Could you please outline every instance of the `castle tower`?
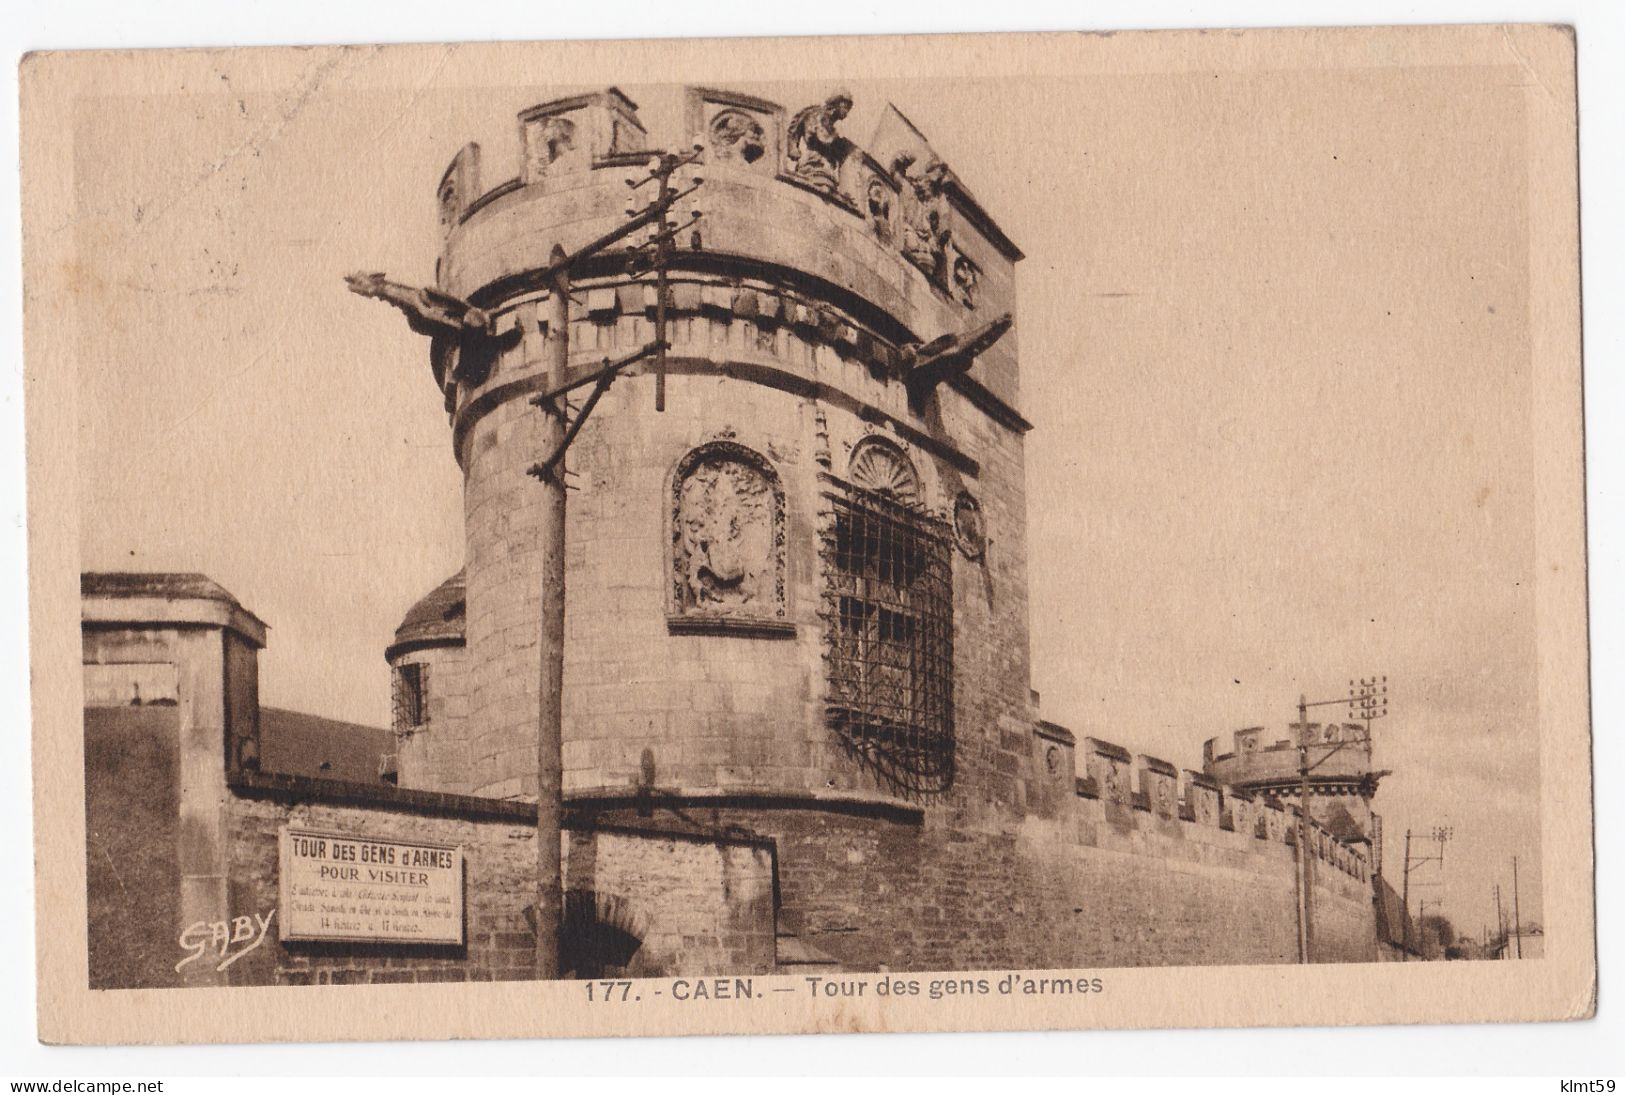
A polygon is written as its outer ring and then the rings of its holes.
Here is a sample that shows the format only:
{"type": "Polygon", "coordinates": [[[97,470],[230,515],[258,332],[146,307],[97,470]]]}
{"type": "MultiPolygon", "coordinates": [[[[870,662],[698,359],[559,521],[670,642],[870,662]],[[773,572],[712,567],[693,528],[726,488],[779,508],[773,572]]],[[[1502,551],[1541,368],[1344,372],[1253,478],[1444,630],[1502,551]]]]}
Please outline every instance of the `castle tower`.
{"type": "Polygon", "coordinates": [[[1209,739],[1204,746],[1204,771],[1212,778],[1253,795],[1297,805],[1302,791],[1297,743],[1300,733],[1311,743],[1311,764],[1336,748],[1336,752],[1313,769],[1309,777],[1310,816],[1345,844],[1369,844],[1376,872],[1381,873],[1380,817],[1371,808],[1381,778],[1390,773],[1373,768],[1371,740],[1365,723],[1331,723],[1289,724],[1289,737],[1273,742],[1266,741],[1264,727],[1253,727],[1234,732],[1229,752],[1219,752],[1222,738],[1209,739]]]}
{"type": "MultiPolygon", "coordinates": [[[[915,835],[937,815],[999,831],[1022,812],[1032,774],[1023,445],[1014,329],[982,348],[969,369],[913,370],[934,343],[1013,313],[1016,248],[907,119],[889,107],[866,150],[841,133],[850,99],[809,86],[804,110],[729,91],[682,88],[683,132],[647,135],[634,103],[616,89],[541,104],[518,116],[522,174],[482,190],[479,146],[466,146],[446,171],[438,196],[444,236],[436,289],[478,309],[486,324],[480,338],[435,338],[431,364],[449,410],[453,450],[465,476],[466,582],[463,617],[440,590],[411,611],[389,657],[419,719],[399,752],[401,786],[501,797],[535,796],[541,491],[526,470],[542,459],[533,397],[557,381],[546,370],[548,295],[536,276],[557,246],[568,253],[624,224],[655,147],[703,152],[672,184],[704,183],[673,215],[704,214],[671,260],[665,412],[656,412],[651,363],[627,368],[602,399],[569,451],[562,786],[572,811],[666,809],[774,836],[783,855],[810,825],[838,846],[851,842],[829,826],[857,825],[872,843],[883,820],[915,835]],[[455,681],[466,695],[437,707],[439,681],[455,681]]],[[[625,252],[611,250],[573,269],[569,340],[571,370],[626,355],[653,339],[654,280],[629,277],[625,252]]],[[[799,892],[849,908],[892,882],[855,867],[835,883],[783,868],[787,909],[799,892]]],[[[908,950],[872,937],[873,963],[908,950]]]]}
{"type": "MultiPolygon", "coordinates": [[[[1012,802],[1018,794],[1001,752],[1025,755],[1027,747],[999,736],[1029,722],[1022,433],[1013,332],[924,396],[904,382],[913,348],[1013,311],[1013,263],[1021,256],[902,114],[890,109],[866,152],[840,134],[841,95],[796,113],[746,94],[687,88],[685,133],[658,135],[664,146],[701,145],[700,234],[684,240],[671,269],[667,411],[656,413],[648,367],[630,369],[610,390],[569,452],[564,780],[569,797],[619,799],[650,788],[702,797],[727,792],[913,800],[950,795],[962,783],[1012,802]]],[[[478,146],[467,146],[448,168],[438,194],[444,238],[438,288],[481,309],[496,337],[434,344],[434,371],[449,406],[454,453],[465,474],[466,595],[440,588],[411,610],[389,653],[402,710],[401,785],[505,797],[534,796],[539,583],[536,569],[538,417],[528,398],[545,389],[546,291],[533,283],[556,245],[570,251],[625,221],[629,183],[643,176],[651,143],[629,98],[613,89],[542,104],[520,114],[521,177],[481,191],[478,146]]],[[[609,252],[574,272],[570,338],[572,368],[628,353],[652,338],[653,285],[627,276],[624,256],[609,252]]]]}

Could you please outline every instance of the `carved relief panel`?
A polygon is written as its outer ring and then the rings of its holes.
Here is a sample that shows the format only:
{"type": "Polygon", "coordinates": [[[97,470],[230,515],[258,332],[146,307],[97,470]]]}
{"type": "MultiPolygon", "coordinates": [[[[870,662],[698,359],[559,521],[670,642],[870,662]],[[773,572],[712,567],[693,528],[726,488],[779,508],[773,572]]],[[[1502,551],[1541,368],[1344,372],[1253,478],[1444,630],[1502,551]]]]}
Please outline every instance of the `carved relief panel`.
{"type": "Polygon", "coordinates": [[[947,287],[951,295],[962,304],[972,309],[976,306],[980,289],[981,271],[979,267],[959,250],[957,246],[949,246],[947,263],[949,275],[947,287]]]}
{"type": "Polygon", "coordinates": [[[979,502],[967,491],[961,490],[954,499],[953,519],[956,541],[962,554],[971,561],[978,561],[985,557],[988,542],[985,520],[979,502]]]}
{"type": "Polygon", "coordinates": [[[857,198],[862,212],[876,238],[883,244],[893,245],[897,236],[896,215],[900,205],[899,185],[895,179],[870,157],[864,155],[860,171],[857,198]]]}
{"type": "Polygon", "coordinates": [[[1129,759],[1126,753],[1103,751],[1100,744],[1091,739],[1086,764],[1087,775],[1095,782],[1101,800],[1119,805],[1125,805],[1130,799],[1129,774],[1129,759]]]}
{"type": "Polygon", "coordinates": [[[1219,826],[1219,794],[1217,789],[1208,785],[1200,779],[1196,773],[1186,772],[1185,799],[1190,808],[1192,818],[1197,824],[1215,827],[1219,826]]]}
{"type": "Polygon", "coordinates": [[[748,448],[729,441],[716,441],[691,451],[678,465],[671,483],[671,595],[669,619],[673,630],[773,631],[789,629],[785,587],[785,502],[780,480],[767,460],[748,448]]]}
{"type": "Polygon", "coordinates": [[[646,131],[636,115],[636,104],[614,87],[605,91],[548,102],[526,110],[519,115],[523,161],[521,179],[526,186],[556,175],[588,170],[597,159],[638,152],[647,147],[646,131]]]}
{"type": "Polygon", "coordinates": [[[1283,842],[1287,824],[1287,812],[1277,804],[1267,802],[1263,811],[1266,838],[1271,841],[1278,842],[1283,842]]]}
{"type": "Polygon", "coordinates": [[[761,121],[748,112],[736,109],[728,109],[717,113],[706,127],[707,142],[717,162],[738,161],[746,165],[752,165],[763,159],[767,152],[768,134],[761,121]]]}
{"type": "Polygon", "coordinates": [[[1176,781],[1174,777],[1144,769],[1141,774],[1142,789],[1146,792],[1152,812],[1161,818],[1170,819],[1177,817],[1176,781]]]}
{"type": "Polygon", "coordinates": [[[1250,837],[1256,836],[1260,814],[1260,807],[1253,799],[1238,793],[1233,793],[1226,796],[1229,806],[1234,832],[1250,837]]]}
{"type": "Polygon", "coordinates": [[[887,439],[871,434],[854,445],[849,464],[848,477],[851,483],[861,488],[885,495],[905,505],[917,505],[921,502],[922,490],[919,475],[913,464],[899,447],[887,439]]]}
{"type": "Polygon", "coordinates": [[[583,126],[585,111],[581,109],[539,107],[521,117],[523,160],[523,182],[528,185],[541,181],[549,176],[587,169],[590,164],[587,134],[583,126]]]}
{"type": "Polygon", "coordinates": [[[784,111],[780,106],[767,100],[732,92],[696,87],[687,90],[687,123],[693,142],[706,148],[707,162],[772,174],[777,170],[783,147],[784,111]]]}

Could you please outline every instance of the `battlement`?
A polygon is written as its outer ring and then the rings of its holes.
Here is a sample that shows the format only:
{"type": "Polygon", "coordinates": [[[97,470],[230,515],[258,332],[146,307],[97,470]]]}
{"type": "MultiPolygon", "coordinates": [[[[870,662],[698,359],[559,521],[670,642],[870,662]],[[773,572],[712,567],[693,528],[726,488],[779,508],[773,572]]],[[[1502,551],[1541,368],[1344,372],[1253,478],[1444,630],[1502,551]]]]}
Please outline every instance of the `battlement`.
{"type": "MultiPolygon", "coordinates": [[[[706,87],[672,88],[681,99],[682,124],[651,134],[638,116],[638,105],[615,88],[543,102],[517,114],[518,174],[486,187],[482,174],[487,160],[479,144],[464,145],[443,173],[436,196],[445,249],[437,266],[437,287],[487,310],[500,331],[517,321],[506,309],[526,296],[526,275],[545,264],[554,245],[572,251],[623,223],[627,208],[647,203],[649,191],[627,189],[644,174],[655,151],[698,152],[696,162],[672,179],[676,189],[704,183],[681,203],[680,213],[700,212],[670,262],[675,287],[691,275],[694,302],[672,301],[672,316],[705,316],[710,309],[769,328],[801,322],[814,342],[861,361],[878,376],[894,369],[904,349],[1015,311],[1014,264],[1023,254],[913,124],[889,103],[866,146],[840,132],[852,98],[839,90],[793,112],[760,97],[706,87]]],[[[984,354],[974,378],[955,378],[968,397],[1017,425],[1016,338],[1009,334],[984,354]]],[[[628,282],[621,259],[609,255],[575,272],[576,284],[617,300],[617,314],[645,314],[644,287],[628,282]]]]}
{"type": "MultiPolygon", "coordinates": [[[[1034,727],[1034,742],[1042,756],[1041,769],[1058,785],[1071,780],[1071,796],[1034,796],[1039,813],[1057,815],[1076,809],[1075,802],[1097,803],[1108,822],[1132,824],[1140,814],[1170,834],[1198,840],[1215,831],[1233,833],[1256,844],[1253,850],[1296,845],[1299,806],[1218,779],[1209,771],[1181,770],[1167,760],[1146,754],[1133,754],[1121,745],[1088,736],[1078,740],[1054,724],[1041,722],[1034,727]]],[[[1315,859],[1360,882],[1369,881],[1372,871],[1370,852],[1362,840],[1339,834],[1312,814],[1309,820],[1310,846],[1315,859]]],[[[1287,741],[1269,748],[1297,756],[1287,741]]]]}
{"type": "Polygon", "coordinates": [[[840,90],[790,116],[781,104],[739,92],[695,86],[682,89],[686,132],[650,135],[638,116],[638,105],[616,87],[544,102],[517,114],[520,172],[486,190],[481,190],[481,145],[465,144],[447,167],[436,191],[442,229],[447,233],[508,192],[534,186],[564,188],[578,173],[644,166],[654,150],[701,150],[700,164],[726,171],[744,171],[804,189],[870,225],[884,239],[897,241],[908,258],[960,298],[974,297],[980,267],[962,247],[969,236],[975,249],[989,248],[1008,264],[1024,256],[955,172],[936,155],[925,136],[897,107],[888,103],[878,127],[863,147],[838,131],[853,100],[840,90]],[[940,219],[923,226],[935,230],[941,239],[910,236],[904,188],[920,190],[920,200],[941,199],[942,206],[925,212],[940,219]]]}
{"type": "Polygon", "coordinates": [[[1288,737],[1267,743],[1265,727],[1250,727],[1234,732],[1228,744],[1221,738],[1208,739],[1203,748],[1204,771],[1222,782],[1249,790],[1275,794],[1296,792],[1300,782],[1298,741],[1305,741],[1312,751],[1314,768],[1308,780],[1317,794],[1338,793],[1368,797],[1375,793],[1376,783],[1384,773],[1373,770],[1371,742],[1365,725],[1357,722],[1288,724],[1288,737]]]}

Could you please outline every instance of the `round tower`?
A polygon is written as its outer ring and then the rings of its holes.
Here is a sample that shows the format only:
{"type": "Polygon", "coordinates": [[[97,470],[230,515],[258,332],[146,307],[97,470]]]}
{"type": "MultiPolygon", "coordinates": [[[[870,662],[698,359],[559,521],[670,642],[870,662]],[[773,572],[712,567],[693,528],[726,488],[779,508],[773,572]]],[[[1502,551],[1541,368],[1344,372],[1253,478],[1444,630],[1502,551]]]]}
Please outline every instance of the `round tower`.
{"type": "Polygon", "coordinates": [[[686,224],[668,270],[664,412],[657,411],[652,360],[623,371],[568,448],[563,786],[571,803],[679,802],[1018,805],[1030,748],[1024,477],[1013,331],[1015,248],[906,118],[890,107],[866,149],[841,132],[851,97],[813,88],[802,111],[734,92],[681,88],[684,132],[647,135],[633,102],[616,89],[547,102],[519,114],[520,176],[482,189],[479,146],[467,145],[448,168],[438,194],[444,238],[436,290],[478,312],[479,330],[433,341],[434,376],[444,392],[466,494],[466,613],[458,646],[434,646],[434,658],[460,657],[467,711],[427,730],[433,749],[401,750],[401,784],[508,798],[536,795],[540,490],[528,470],[543,458],[533,397],[651,342],[658,303],[655,280],[627,260],[640,235],[573,268],[565,378],[548,372],[548,292],[537,272],[618,227],[643,203],[652,147],[700,150],[672,186],[698,188],[673,211],[686,224]]]}
{"type": "Polygon", "coordinates": [[[1374,863],[1380,864],[1380,819],[1371,806],[1381,779],[1390,773],[1374,769],[1369,731],[1365,723],[1330,723],[1290,724],[1287,738],[1270,742],[1265,727],[1251,727],[1235,732],[1229,744],[1215,737],[1204,744],[1204,770],[1210,777],[1239,790],[1285,803],[1297,804],[1302,793],[1298,742],[1300,735],[1310,743],[1311,763],[1316,764],[1309,776],[1310,816],[1343,842],[1371,844],[1374,863]]]}
{"type": "Polygon", "coordinates": [[[464,572],[458,571],[413,605],[401,622],[384,656],[391,669],[392,727],[396,743],[395,770],[397,784],[405,788],[447,790],[461,786],[465,765],[460,755],[467,715],[468,699],[464,659],[466,597],[464,572]]]}

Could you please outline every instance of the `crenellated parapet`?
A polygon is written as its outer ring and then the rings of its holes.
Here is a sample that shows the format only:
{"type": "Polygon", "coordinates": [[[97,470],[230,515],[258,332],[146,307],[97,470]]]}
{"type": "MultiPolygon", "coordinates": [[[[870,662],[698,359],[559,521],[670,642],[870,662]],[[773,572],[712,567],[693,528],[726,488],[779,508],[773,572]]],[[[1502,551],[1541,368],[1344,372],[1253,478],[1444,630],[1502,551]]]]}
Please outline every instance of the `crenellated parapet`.
{"type": "Polygon", "coordinates": [[[1307,778],[1310,814],[1343,844],[1360,843],[1368,847],[1371,862],[1381,863],[1380,822],[1371,805],[1381,779],[1389,773],[1374,767],[1369,729],[1361,722],[1289,723],[1285,737],[1276,738],[1265,727],[1249,727],[1234,732],[1228,739],[1210,738],[1204,745],[1204,771],[1213,778],[1268,800],[1295,805],[1302,795],[1305,780],[1300,770],[1300,741],[1307,747],[1311,769],[1307,778]]]}
{"type": "MultiPolygon", "coordinates": [[[[673,368],[706,371],[718,358],[761,366],[760,381],[852,395],[865,413],[927,438],[930,434],[902,394],[915,349],[1014,312],[1014,264],[1022,255],[908,119],[889,106],[866,150],[841,131],[851,99],[841,91],[793,112],[772,101],[733,91],[692,86],[684,91],[684,133],[647,133],[631,100],[614,88],[540,104],[518,114],[521,173],[483,190],[481,147],[467,144],[447,167],[437,194],[445,246],[437,268],[437,287],[491,316],[486,338],[438,341],[433,365],[460,441],[472,423],[520,382],[541,372],[524,348],[532,331],[545,336],[544,287],[526,280],[558,245],[568,253],[625,221],[630,185],[643,175],[652,146],[699,149],[693,171],[676,182],[705,181],[685,206],[702,215],[672,260],[668,314],[676,321],[673,368]],[[850,378],[826,365],[855,365],[850,378]]],[[[574,273],[572,361],[588,362],[648,340],[654,291],[627,269],[623,253],[612,250],[574,273]]],[[[1017,346],[1013,332],[981,352],[973,372],[946,380],[961,398],[1008,430],[1030,429],[1018,410],[1017,346]]]]}
{"type": "MultiPolygon", "coordinates": [[[[1051,771],[1077,771],[1073,797],[1103,809],[1106,822],[1132,825],[1137,816],[1174,834],[1184,829],[1191,835],[1216,829],[1253,843],[1258,852],[1281,846],[1295,846],[1297,839],[1297,806],[1221,782],[1206,771],[1180,770],[1166,760],[1147,754],[1135,754],[1115,743],[1088,736],[1073,743],[1072,735],[1052,723],[1039,723],[1034,730],[1035,742],[1056,755],[1050,764],[1051,771]]],[[[1315,859],[1360,882],[1369,881],[1373,868],[1366,843],[1347,840],[1312,816],[1309,848],[1315,859]]],[[[1065,810],[1049,810],[1045,816],[1059,816],[1065,810]]]]}
{"type": "Polygon", "coordinates": [[[1375,770],[1372,761],[1372,745],[1364,723],[1331,723],[1288,724],[1286,737],[1271,740],[1265,727],[1250,727],[1234,732],[1228,742],[1221,738],[1209,739],[1204,745],[1204,770],[1224,782],[1245,786],[1264,793],[1297,793],[1299,783],[1299,741],[1304,741],[1315,751],[1317,764],[1310,778],[1318,793],[1373,794],[1383,773],[1375,770]]]}

